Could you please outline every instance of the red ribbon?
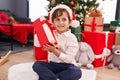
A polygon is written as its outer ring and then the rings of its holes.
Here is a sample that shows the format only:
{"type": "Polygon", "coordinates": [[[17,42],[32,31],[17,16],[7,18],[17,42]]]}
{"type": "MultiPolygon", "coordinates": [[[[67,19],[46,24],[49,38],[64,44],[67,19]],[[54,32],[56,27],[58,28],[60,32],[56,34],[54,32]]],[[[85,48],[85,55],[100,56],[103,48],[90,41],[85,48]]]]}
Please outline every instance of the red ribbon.
{"type": "Polygon", "coordinates": [[[92,24],[84,24],[84,26],[92,27],[92,29],[90,30],[95,31],[96,30],[96,26],[101,27],[103,27],[103,24],[99,24],[98,26],[95,22],[96,21],[96,17],[93,17],[92,24]]]}
{"type": "Polygon", "coordinates": [[[57,41],[54,35],[53,30],[55,30],[55,26],[54,28],[53,25],[48,22],[48,20],[43,20],[37,19],[34,23],[34,28],[36,33],[37,33],[39,41],[41,44],[42,45],[47,44],[48,43],[49,45],[49,42],[46,36],[44,36],[45,33],[43,27],[42,29],[43,25],[43,24],[47,24],[50,30],[53,35],[54,38],[56,42],[53,43],[56,44],[57,44],[57,41]],[[41,40],[41,38],[42,38],[42,39],[41,40]]]}
{"type": "MultiPolygon", "coordinates": [[[[42,20],[41,23],[44,24],[46,23],[49,27],[52,33],[55,40],[56,41],[57,41],[53,33],[53,30],[55,30],[55,28],[52,24],[47,21],[49,20],[42,20]]],[[[53,43],[56,44],[57,44],[57,42],[53,43]]]]}

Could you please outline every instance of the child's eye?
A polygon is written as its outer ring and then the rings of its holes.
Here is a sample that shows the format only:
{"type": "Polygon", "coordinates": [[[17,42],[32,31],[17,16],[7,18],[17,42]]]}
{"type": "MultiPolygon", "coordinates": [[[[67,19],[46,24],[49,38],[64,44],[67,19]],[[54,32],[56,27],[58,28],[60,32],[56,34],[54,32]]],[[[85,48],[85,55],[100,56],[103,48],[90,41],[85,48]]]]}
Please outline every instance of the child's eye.
{"type": "Polygon", "coordinates": [[[66,21],[66,18],[61,19],[64,21],[66,21]]]}
{"type": "Polygon", "coordinates": [[[57,19],[56,17],[55,21],[59,21],[58,17],[57,19]]]}

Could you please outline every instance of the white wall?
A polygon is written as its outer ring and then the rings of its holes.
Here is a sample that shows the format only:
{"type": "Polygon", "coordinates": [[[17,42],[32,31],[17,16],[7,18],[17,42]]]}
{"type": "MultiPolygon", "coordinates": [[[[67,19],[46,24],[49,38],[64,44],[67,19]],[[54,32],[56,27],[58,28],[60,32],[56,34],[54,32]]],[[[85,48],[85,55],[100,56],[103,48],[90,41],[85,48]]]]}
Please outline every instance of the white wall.
{"type": "MultiPolygon", "coordinates": [[[[100,4],[98,8],[101,9],[101,10],[103,14],[104,19],[104,23],[110,23],[110,21],[115,20],[116,10],[116,6],[117,0],[103,0],[105,1],[101,0],[97,0],[97,2],[101,3],[100,4]]],[[[47,0],[29,0],[30,4],[28,5],[30,6],[29,9],[29,15],[32,21],[33,21],[37,18],[42,15],[45,16],[47,15],[47,9],[46,11],[45,7],[48,3],[47,0]]]]}
{"type": "Polygon", "coordinates": [[[29,16],[31,19],[31,21],[33,21],[40,17],[41,16],[47,16],[48,12],[47,10],[47,6],[49,2],[46,1],[48,0],[29,0],[29,16]]]}
{"type": "Polygon", "coordinates": [[[117,0],[103,0],[105,1],[101,0],[97,0],[100,4],[98,8],[102,10],[103,15],[104,19],[104,23],[110,23],[110,21],[115,20],[116,10],[117,0]]]}

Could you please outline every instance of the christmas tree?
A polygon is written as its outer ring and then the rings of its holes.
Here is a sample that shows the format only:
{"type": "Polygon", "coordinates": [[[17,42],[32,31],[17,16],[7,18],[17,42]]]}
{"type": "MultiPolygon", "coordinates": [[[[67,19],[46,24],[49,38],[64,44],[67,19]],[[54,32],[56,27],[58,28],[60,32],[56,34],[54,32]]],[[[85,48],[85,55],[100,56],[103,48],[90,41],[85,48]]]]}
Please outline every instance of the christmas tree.
{"type": "Polygon", "coordinates": [[[99,4],[98,2],[97,4],[97,0],[48,0],[50,3],[48,7],[49,9],[50,10],[58,4],[65,4],[71,8],[74,12],[76,15],[76,19],[80,21],[81,26],[83,26],[84,22],[84,19],[87,14],[91,11],[97,8],[99,4]]]}

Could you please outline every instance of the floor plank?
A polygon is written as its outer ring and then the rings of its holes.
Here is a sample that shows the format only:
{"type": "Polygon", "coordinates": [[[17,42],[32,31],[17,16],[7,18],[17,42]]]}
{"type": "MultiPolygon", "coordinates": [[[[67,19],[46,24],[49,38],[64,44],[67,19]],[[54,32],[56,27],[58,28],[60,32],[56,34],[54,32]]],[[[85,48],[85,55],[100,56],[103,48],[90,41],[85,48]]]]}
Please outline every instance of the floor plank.
{"type": "MultiPolygon", "coordinates": [[[[35,61],[34,54],[33,55],[33,50],[28,50],[30,51],[26,51],[15,54],[12,54],[7,62],[1,66],[0,67],[0,80],[7,80],[7,77],[8,69],[13,65],[26,62],[31,62],[35,61]]],[[[93,70],[96,70],[97,72],[96,80],[120,80],[120,70],[119,70],[116,68],[112,69],[112,70],[107,68],[106,66],[104,67],[98,67],[93,70]]]]}
{"type": "Polygon", "coordinates": [[[15,54],[14,55],[12,54],[7,62],[1,66],[0,67],[0,80],[7,80],[7,73],[9,72],[7,72],[9,68],[13,65],[25,62],[31,62],[35,60],[34,57],[33,50],[29,50],[31,51],[27,51],[15,54]]]}

